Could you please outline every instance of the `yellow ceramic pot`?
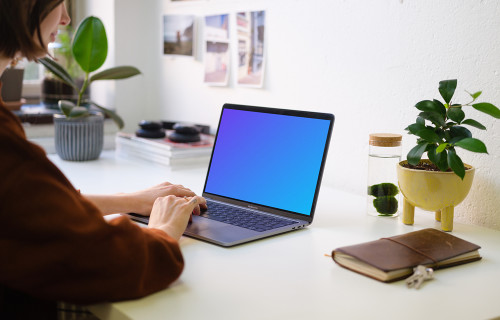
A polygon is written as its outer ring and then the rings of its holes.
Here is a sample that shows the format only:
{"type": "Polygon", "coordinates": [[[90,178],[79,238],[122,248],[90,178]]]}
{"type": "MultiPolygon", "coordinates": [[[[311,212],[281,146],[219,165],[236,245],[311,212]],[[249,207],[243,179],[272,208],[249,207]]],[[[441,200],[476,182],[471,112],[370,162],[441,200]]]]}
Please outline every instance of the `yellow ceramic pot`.
{"type": "MultiPolygon", "coordinates": [[[[441,228],[445,231],[451,231],[453,228],[453,223],[454,207],[463,201],[467,195],[471,187],[474,175],[475,168],[469,165],[465,164],[466,169],[463,181],[453,172],[443,172],[419,170],[406,168],[401,165],[408,162],[403,160],[397,167],[398,181],[400,190],[403,196],[403,212],[402,219],[403,223],[411,225],[414,223],[414,208],[418,207],[424,210],[430,211],[434,211],[436,215],[436,220],[441,221],[441,228]]],[[[429,162],[429,160],[421,160],[429,162]]]]}

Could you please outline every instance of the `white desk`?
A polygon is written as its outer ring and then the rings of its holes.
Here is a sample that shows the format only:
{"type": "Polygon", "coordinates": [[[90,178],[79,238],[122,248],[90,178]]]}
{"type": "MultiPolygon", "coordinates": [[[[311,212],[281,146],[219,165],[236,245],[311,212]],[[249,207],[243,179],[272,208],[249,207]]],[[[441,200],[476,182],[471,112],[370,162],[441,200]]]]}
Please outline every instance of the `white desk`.
{"type": "MultiPolygon", "coordinates": [[[[364,198],[324,187],[320,193],[314,223],[306,229],[227,249],[188,238],[180,239],[186,263],[185,269],[179,280],[168,289],[138,300],[90,306],[90,310],[103,319],[291,319],[492,319],[500,316],[500,231],[456,223],[452,234],[481,246],[482,261],[436,271],[434,280],[426,282],[419,291],[407,289],[403,280],[387,285],[339,267],[323,254],[329,254],[334,248],[431,227],[439,228],[439,224],[433,221],[433,213],[417,212],[414,226],[403,225],[398,219],[371,217],[364,213],[364,198]]],[[[205,177],[205,168],[172,171],[166,168],[115,158],[113,152],[106,150],[98,161],[80,163],[64,162],[54,155],[50,157],[77,187],[88,193],[107,193],[133,191],[166,180],[182,184],[201,194],[205,177]]]]}

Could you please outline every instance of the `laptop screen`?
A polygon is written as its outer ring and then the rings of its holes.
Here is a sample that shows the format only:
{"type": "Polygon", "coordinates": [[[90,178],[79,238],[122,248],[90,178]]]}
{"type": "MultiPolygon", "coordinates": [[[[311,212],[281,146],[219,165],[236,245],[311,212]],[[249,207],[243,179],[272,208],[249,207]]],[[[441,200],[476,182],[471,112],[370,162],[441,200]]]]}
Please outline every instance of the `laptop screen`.
{"type": "Polygon", "coordinates": [[[291,112],[295,115],[284,114],[277,109],[255,108],[263,112],[235,109],[226,106],[223,108],[204,192],[220,196],[310,216],[312,211],[317,187],[319,187],[323,159],[328,148],[330,128],[333,123],[333,116],[329,115],[331,119],[297,116],[310,114],[321,115],[326,114],[291,112]]]}

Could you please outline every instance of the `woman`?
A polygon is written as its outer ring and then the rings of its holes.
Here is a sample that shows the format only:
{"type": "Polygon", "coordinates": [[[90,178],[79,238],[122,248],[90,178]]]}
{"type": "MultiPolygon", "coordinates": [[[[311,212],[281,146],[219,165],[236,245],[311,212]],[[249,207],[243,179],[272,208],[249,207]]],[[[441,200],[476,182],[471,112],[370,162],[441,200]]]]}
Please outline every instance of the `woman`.
{"type": "MultiPolygon", "coordinates": [[[[0,319],[27,318],[45,319],[55,315],[55,300],[82,304],[138,298],[165,288],[178,278],[183,268],[183,261],[178,241],[187,225],[192,212],[199,214],[200,207],[206,207],[206,201],[183,186],[166,183],[135,193],[106,196],[85,196],[79,193],[56,167],[49,161],[41,148],[27,141],[19,120],[0,102],[0,244],[0,319]],[[107,222],[102,215],[117,212],[136,212],[150,216],[149,228],[140,228],[124,216],[107,222]]],[[[46,55],[48,43],[54,41],[59,26],[70,22],[63,0],[0,0],[0,75],[13,59],[25,57],[32,61],[46,55]]]]}

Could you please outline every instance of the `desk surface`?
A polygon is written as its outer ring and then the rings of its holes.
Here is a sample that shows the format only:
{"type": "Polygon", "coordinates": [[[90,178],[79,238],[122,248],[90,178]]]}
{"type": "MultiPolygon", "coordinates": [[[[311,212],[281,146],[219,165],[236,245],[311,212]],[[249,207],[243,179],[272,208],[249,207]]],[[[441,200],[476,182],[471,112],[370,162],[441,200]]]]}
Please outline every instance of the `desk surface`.
{"type": "MultiPolygon", "coordinates": [[[[184,237],[180,241],[186,264],[183,274],[170,288],[138,300],[90,306],[91,311],[103,319],[317,319],[456,319],[492,319],[500,316],[500,231],[456,223],[452,234],[479,245],[482,261],[436,271],[434,280],[424,283],[420,290],[407,290],[404,281],[385,284],[341,268],[325,255],[338,247],[409,232],[429,227],[439,228],[439,223],[433,221],[433,213],[416,211],[415,226],[406,226],[397,218],[383,218],[367,216],[364,212],[365,197],[350,194],[323,186],[320,193],[314,223],[305,229],[231,248],[224,248],[184,237]]],[[[179,170],[116,158],[112,151],[105,151],[99,160],[81,163],[61,161],[56,155],[49,156],[78,188],[87,193],[108,193],[133,191],[150,186],[165,180],[185,185],[200,194],[202,190],[207,168],[194,168],[179,170]]]]}

